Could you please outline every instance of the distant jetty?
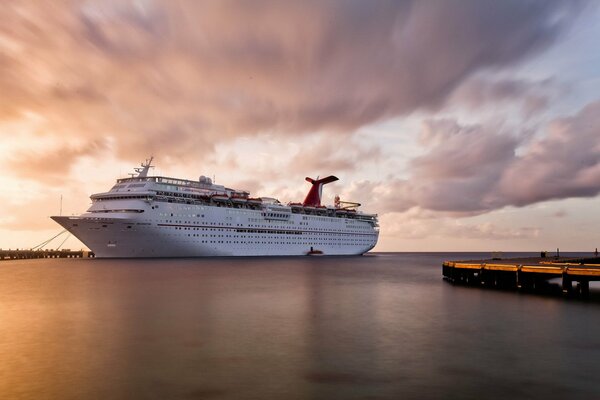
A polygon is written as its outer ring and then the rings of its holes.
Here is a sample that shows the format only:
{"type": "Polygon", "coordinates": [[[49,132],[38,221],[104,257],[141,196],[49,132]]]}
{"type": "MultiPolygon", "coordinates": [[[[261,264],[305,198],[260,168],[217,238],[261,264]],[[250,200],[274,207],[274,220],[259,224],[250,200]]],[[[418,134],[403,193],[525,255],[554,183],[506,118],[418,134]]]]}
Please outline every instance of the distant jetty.
{"type": "Polygon", "coordinates": [[[582,258],[555,257],[551,259],[544,257],[527,258],[495,259],[459,261],[447,261],[443,263],[442,272],[445,279],[455,284],[531,292],[548,292],[551,287],[549,281],[556,278],[560,279],[563,296],[587,298],[589,294],[589,281],[600,281],[600,257],[582,258]]]}
{"type": "Polygon", "coordinates": [[[7,260],[33,259],[48,258],[94,258],[95,256],[93,252],[84,250],[78,250],[74,251],[69,249],[53,250],[55,249],[39,250],[34,250],[22,249],[10,250],[0,249],[0,261],[7,260]]]}

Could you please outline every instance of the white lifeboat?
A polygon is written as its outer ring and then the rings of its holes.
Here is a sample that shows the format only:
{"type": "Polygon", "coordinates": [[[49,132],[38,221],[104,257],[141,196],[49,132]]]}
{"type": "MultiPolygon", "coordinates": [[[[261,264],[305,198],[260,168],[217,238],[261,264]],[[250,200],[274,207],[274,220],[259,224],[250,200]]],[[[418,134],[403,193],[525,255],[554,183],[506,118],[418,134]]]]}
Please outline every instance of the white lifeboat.
{"type": "Polygon", "coordinates": [[[214,194],[216,195],[212,195],[211,198],[212,200],[222,202],[227,201],[231,198],[225,194],[214,194]]]}

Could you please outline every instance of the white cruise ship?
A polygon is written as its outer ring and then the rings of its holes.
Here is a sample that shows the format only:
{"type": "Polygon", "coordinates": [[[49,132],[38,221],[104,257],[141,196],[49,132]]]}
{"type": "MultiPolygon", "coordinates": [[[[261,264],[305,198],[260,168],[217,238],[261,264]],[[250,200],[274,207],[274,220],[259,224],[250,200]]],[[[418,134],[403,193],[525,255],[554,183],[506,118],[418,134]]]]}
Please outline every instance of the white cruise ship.
{"type": "Polygon", "coordinates": [[[129,178],[119,179],[108,192],[93,194],[91,207],[81,216],[56,216],[50,217],[88,246],[96,257],[142,258],[147,257],[257,256],[338,255],[361,255],[372,249],[377,242],[379,231],[377,215],[357,211],[359,204],[340,201],[336,195],[335,206],[321,206],[322,185],[338,180],[334,175],[316,180],[305,178],[312,185],[303,203],[283,204],[272,198],[252,198],[247,191],[241,191],[214,184],[211,179],[203,176],[197,181],[148,175],[153,162],[151,157],[129,178]]]}

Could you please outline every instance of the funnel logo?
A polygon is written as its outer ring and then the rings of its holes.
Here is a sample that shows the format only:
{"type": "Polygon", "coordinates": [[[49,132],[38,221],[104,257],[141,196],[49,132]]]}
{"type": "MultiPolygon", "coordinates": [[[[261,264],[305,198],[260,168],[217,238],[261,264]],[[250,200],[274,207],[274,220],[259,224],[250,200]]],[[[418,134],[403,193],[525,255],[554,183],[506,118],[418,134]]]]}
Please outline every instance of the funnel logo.
{"type": "Polygon", "coordinates": [[[324,184],[330,183],[338,180],[338,178],[334,176],[330,176],[320,179],[313,179],[306,176],[306,181],[310,182],[312,185],[304,201],[303,202],[303,206],[321,206],[322,188],[324,184]]]}

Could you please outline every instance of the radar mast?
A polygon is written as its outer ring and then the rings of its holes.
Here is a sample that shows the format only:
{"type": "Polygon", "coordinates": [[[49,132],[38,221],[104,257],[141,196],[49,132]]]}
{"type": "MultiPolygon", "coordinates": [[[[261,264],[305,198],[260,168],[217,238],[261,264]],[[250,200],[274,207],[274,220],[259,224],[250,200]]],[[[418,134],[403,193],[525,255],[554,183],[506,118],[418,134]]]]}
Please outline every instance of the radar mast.
{"type": "Polygon", "coordinates": [[[138,173],[137,177],[139,178],[143,178],[147,177],[148,172],[150,168],[154,168],[153,164],[152,166],[153,156],[152,156],[148,159],[146,159],[145,163],[141,163],[141,167],[135,168],[133,169],[138,173]]]}

